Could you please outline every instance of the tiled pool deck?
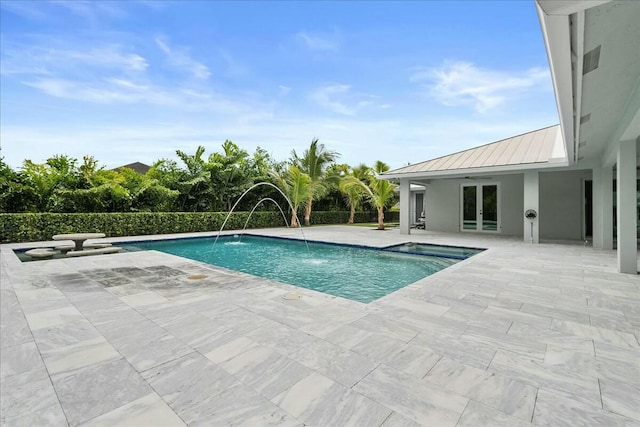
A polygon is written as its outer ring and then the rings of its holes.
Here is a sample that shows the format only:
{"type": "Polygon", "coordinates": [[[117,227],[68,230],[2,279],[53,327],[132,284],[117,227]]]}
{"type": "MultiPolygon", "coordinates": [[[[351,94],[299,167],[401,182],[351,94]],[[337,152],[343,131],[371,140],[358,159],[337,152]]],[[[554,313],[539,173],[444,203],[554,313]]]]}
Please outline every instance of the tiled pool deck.
{"type": "MultiPolygon", "coordinates": [[[[381,232],[359,227],[328,226],[304,229],[308,239],[382,246],[409,241],[487,247],[487,251],[367,305],[154,252],[138,252],[20,264],[8,245],[1,246],[0,425],[140,426],[207,425],[413,426],[640,425],[640,277],[615,273],[615,252],[564,244],[531,245],[509,238],[413,231],[411,236],[400,236],[398,229],[381,232]],[[293,291],[304,295],[301,300],[284,300],[282,296],[293,291]],[[207,274],[206,280],[187,279],[192,274],[207,274]]],[[[260,230],[260,234],[300,237],[298,230],[260,230]]]]}

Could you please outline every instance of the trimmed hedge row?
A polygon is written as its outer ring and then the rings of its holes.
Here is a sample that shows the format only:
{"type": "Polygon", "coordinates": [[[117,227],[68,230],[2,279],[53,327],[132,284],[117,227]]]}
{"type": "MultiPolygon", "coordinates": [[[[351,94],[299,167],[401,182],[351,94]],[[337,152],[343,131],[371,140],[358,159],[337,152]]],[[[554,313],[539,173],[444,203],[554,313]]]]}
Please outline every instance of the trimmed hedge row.
{"type": "MultiPolygon", "coordinates": [[[[84,232],[102,232],[108,237],[211,231],[219,230],[227,216],[226,212],[142,212],[138,213],[71,213],[67,214],[53,213],[0,213],[0,242],[4,243],[38,241],[50,240],[53,235],[58,234],[84,232]]],[[[253,212],[247,228],[281,227],[285,224],[280,212],[263,212],[253,212]]],[[[348,222],[349,212],[312,212],[312,224],[343,224],[348,222]]],[[[249,212],[233,212],[225,226],[225,230],[242,229],[248,217],[249,212]]],[[[356,216],[356,222],[370,222],[375,215],[368,212],[358,212],[356,216]]],[[[393,221],[397,213],[393,212],[385,212],[385,220],[393,221]]]]}

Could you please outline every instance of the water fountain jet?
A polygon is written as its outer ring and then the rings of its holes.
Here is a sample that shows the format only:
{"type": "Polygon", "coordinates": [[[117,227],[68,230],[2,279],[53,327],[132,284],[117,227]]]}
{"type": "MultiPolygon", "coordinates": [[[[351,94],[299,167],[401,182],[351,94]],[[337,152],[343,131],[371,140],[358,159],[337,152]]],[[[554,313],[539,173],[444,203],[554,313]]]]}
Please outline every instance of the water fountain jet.
{"type": "MultiPolygon", "coordinates": [[[[309,249],[308,243],[298,216],[295,210],[293,205],[290,200],[282,190],[277,186],[269,182],[260,182],[253,185],[243,192],[243,193],[236,201],[227,215],[220,229],[217,234],[213,244],[212,245],[212,250],[217,242],[230,216],[234,210],[243,198],[252,190],[262,185],[266,185],[271,187],[278,191],[285,199],[289,205],[292,212],[296,219],[297,225],[301,232],[307,248],[308,253],[309,249]]],[[[285,216],[285,221],[288,223],[285,216]]],[[[209,257],[211,252],[209,252],[209,257]]],[[[245,225],[246,228],[246,222],[245,225]]]]}

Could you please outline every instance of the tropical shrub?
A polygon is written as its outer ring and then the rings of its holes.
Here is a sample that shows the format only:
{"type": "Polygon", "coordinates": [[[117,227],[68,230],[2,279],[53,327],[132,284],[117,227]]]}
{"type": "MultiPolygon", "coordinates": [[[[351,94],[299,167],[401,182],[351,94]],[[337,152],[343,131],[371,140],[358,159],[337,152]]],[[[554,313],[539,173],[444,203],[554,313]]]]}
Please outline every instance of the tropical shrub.
{"type": "MultiPolygon", "coordinates": [[[[0,239],[1,243],[40,241],[48,241],[56,234],[84,232],[103,232],[108,237],[214,231],[219,230],[227,216],[227,212],[138,212],[136,213],[79,213],[71,214],[49,213],[0,213],[0,239]]],[[[257,228],[280,227],[285,225],[280,211],[254,211],[246,228],[257,228]]],[[[329,212],[315,211],[314,216],[314,224],[345,224],[349,217],[349,212],[329,212]]],[[[225,226],[225,230],[243,230],[250,212],[233,212],[225,226]]],[[[356,213],[356,220],[370,221],[371,213],[356,213]]]]}

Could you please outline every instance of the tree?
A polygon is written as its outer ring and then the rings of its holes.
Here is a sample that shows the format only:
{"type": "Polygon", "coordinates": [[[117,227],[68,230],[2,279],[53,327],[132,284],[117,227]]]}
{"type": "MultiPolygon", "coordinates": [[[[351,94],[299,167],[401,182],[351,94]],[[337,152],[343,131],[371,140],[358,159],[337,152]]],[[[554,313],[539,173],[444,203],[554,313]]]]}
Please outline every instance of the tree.
{"type": "Polygon", "coordinates": [[[218,203],[215,209],[221,208],[230,211],[234,202],[253,182],[251,174],[251,166],[249,162],[249,156],[247,152],[231,141],[227,140],[222,145],[223,153],[215,153],[210,156],[206,168],[210,174],[210,182],[214,191],[213,195],[218,203]]]}
{"type": "Polygon", "coordinates": [[[293,164],[297,166],[302,172],[306,173],[310,180],[310,190],[306,200],[304,217],[305,225],[310,225],[310,219],[312,208],[313,200],[322,197],[326,192],[328,188],[324,181],[326,176],[325,172],[328,165],[336,160],[340,155],[336,152],[326,150],[324,144],[319,144],[317,138],[312,140],[309,148],[305,150],[302,157],[299,157],[295,151],[292,152],[293,164]]]}
{"type": "Polygon", "coordinates": [[[363,189],[372,205],[377,208],[378,216],[378,230],[384,230],[384,208],[391,204],[395,197],[395,191],[396,185],[386,180],[378,179],[379,175],[389,170],[389,166],[381,161],[376,161],[375,166],[366,173],[365,179],[360,179],[354,176],[348,177],[345,181],[345,188],[351,189],[351,187],[359,187],[363,189]]]}
{"type": "Polygon", "coordinates": [[[194,155],[189,155],[180,150],[176,150],[176,154],[182,161],[186,167],[182,172],[176,188],[181,194],[178,201],[180,210],[183,211],[187,210],[191,211],[206,210],[211,203],[210,198],[211,194],[209,190],[210,173],[207,169],[206,161],[202,158],[205,150],[204,146],[198,146],[194,155]]]}
{"type": "Polygon", "coordinates": [[[292,165],[283,173],[271,169],[270,174],[276,185],[284,192],[291,204],[290,208],[292,208],[291,227],[298,227],[297,214],[300,204],[307,200],[311,192],[311,180],[309,176],[303,172],[295,165],[292,165]]]}
{"type": "Polygon", "coordinates": [[[14,171],[9,165],[5,163],[3,158],[0,157],[0,212],[22,212],[28,210],[34,203],[34,194],[25,177],[22,173],[14,171]]]}
{"type": "Polygon", "coordinates": [[[356,211],[368,193],[361,185],[351,185],[352,179],[354,178],[362,182],[366,181],[371,170],[365,165],[361,163],[358,167],[352,168],[347,167],[340,176],[339,185],[340,190],[344,196],[346,203],[350,210],[350,214],[348,222],[349,224],[353,224],[356,211]]]}
{"type": "Polygon", "coordinates": [[[136,211],[170,211],[173,207],[175,201],[179,195],[178,190],[172,190],[160,184],[158,180],[151,175],[147,174],[142,175],[129,168],[122,168],[118,171],[124,179],[121,186],[128,191],[131,199],[131,210],[136,211]]]}
{"type": "Polygon", "coordinates": [[[36,212],[58,211],[61,201],[58,192],[62,190],[75,188],[76,180],[76,159],[62,155],[57,155],[46,160],[46,162],[41,164],[35,163],[28,159],[23,162],[22,172],[24,173],[26,183],[30,187],[33,194],[34,207],[36,212]]]}

